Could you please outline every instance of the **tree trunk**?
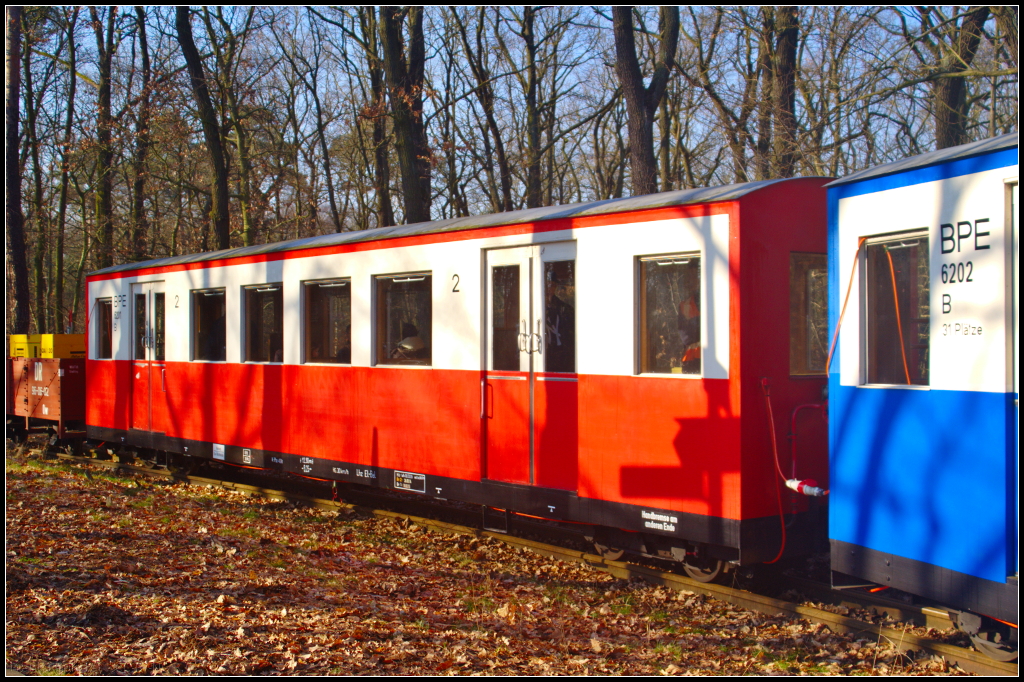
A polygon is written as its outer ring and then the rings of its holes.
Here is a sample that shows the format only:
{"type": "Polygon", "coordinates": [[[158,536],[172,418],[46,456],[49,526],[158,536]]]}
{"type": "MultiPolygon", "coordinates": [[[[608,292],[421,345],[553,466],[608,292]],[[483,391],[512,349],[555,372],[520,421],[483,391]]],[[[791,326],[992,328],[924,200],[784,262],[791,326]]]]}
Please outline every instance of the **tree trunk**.
{"type": "Polygon", "coordinates": [[[403,9],[395,7],[381,7],[379,29],[384,57],[384,70],[388,86],[399,165],[402,178],[406,223],[424,222],[431,220],[431,156],[426,135],[423,113],[423,89],[425,62],[425,46],[423,28],[423,9],[418,7],[403,9]],[[403,36],[403,17],[408,14],[409,46],[407,58],[403,36]]]}
{"type": "Polygon", "coordinates": [[[75,32],[79,10],[76,6],[68,16],[68,61],[69,85],[61,158],[61,174],[56,232],[56,251],[54,261],[54,313],[58,320],[63,320],[64,306],[64,250],[65,232],[70,176],[70,146],[72,141],[77,78],[76,74],[77,52],[75,41],[75,32]]]}
{"type": "Polygon", "coordinates": [[[326,137],[326,124],[322,110],[322,106],[317,88],[317,73],[313,72],[309,86],[314,101],[316,116],[316,127],[322,155],[330,208],[336,232],[341,232],[343,227],[338,211],[329,152],[326,137]]]}
{"type": "Polygon", "coordinates": [[[6,263],[8,291],[13,290],[13,300],[9,300],[11,332],[19,334],[28,333],[30,324],[29,309],[30,296],[23,216],[21,202],[21,177],[19,159],[19,121],[21,38],[21,6],[7,6],[6,11],[6,214],[8,245],[6,263]]]}
{"type": "Polygon", "coordinates": [[[772,150],[773,117],[775,97],[773,72],[775,39],[775,8],[771,6],[762,6],[760,10],[761,28],[757,44],[758,52],[756,74],[756,83],[760,88],[760,95],[757,101],[757,138],[753,143],[753,154],[754,176],[755,180],[765,180],[771,178],[772,166],[771,154],[772,150]]]}
{"type": "Polygon", "coordinates": [[[38,110],[31,66],[31,56],[32,48],[31,37],[26,38],[23,30],[24,51],[22,50],[26,115],[25,140],[27,151],[32,163],[32,210],[30,223],[34,223],[36,236],[32,262],[32,277],[34,285],[34,300],[33,311],[35,319],[35,328],[37,333],[49,333],[46,278],[44,264],[46,252],[49,246],[46,217],[43,208],[43,183],[39,152],[40,146],[37,128],[38,110]]]}
{"type": "Polygon", "coordinates": [[[145,213],[146,164],[150,141],[149,121],[151,113],[151,94],[150,89],[151,69],[145,21],[145,9],[141,6],[136,6],[136,20],[142,60],[142,90],[137,117],[134,168],[132,219],[132,247],[134,260],[141,261],[147,257],[147,240],[148,226],[145,213]]]}
{"type": "Polygon", "coordinates": [[[111,81],[113,53],[115,49],[114,32],[117,8],[109,6],[106,19],[106,32],[104,36],[104,25],[95,7],[90,7],[97,46],[99,76],[97,102],[97,149],[95,203],[97,241],[96,266],[102,269],[113,264],[113,165],[113,152],[112,137],[113,119],[111,105],[112,85],[111,81]]]}
{"type": "Polygon", "coordinates": [[[657,174],[653,143],[653,129],[654,115],[666,90],[669,74],[674,62],[679,32],[679,16],[678,7],[662,7],[660,11],[660,31],[659,52],[652,79],[648,87],[644,87],[634,39],[632,7],[614,7],[613,12],[613,25],[616,53],[616,67],[627,105],[632,182],[634,196],[657,192],[657,174]]]}
{"type": "Polygon", "coordinates": [[[526,200],[527,208],[542,207],[541,188],[540,118],[538,108],[538,81],[536,55],[537,51],[534,29],[536,9],[528,5],[523,11],[522,32],[527,54],[526,112],[527,157],[526,200]]]}
{"type": "Polygon", "coordinates": [[[373,172],[376,201],[377,227],[393,226],[395,222],[390,192],[390,166],[386,111],[386,90],[383,64],[378,41],[379,27],[374,9],[360,6],[357,10],[362,35],[365,40],[362,44],[367,62],[370,82],[370,100],[366,115],[371,119],[371,144],[373,148],[373,172]]]}
{"type": "MultiPolygon", "coordinates": [[[[83,242],[79,260],[76,270],[74,282],[74,293],[71,308],[72,316],[77,313],[81,295],[83,293],[82,280],[88,256],[90,241],[88,229],[83,229],[83,242]]],[[[87,210],[88,206],[87,193],[79,191],[81,211],[81,221],[84,227],[87,223],[87,210]]]]}
{"type": "MultiPolygon", "coordinates": [[[[970,104],[967,100],[966,78],[955,76],[936,79],[933,85],[933,100],[935,123],[936,149],[942,149],[968,143],[967,127],[970,104]]],[[[967,12],[958,28],[955,22],[948,29],[950,44],[943,57],[940,65],[943,71],[957,71],[967,69],[975,57],[981,40],[983,27],[990,13],[989,7],[980,7],[967,12]]]]}
{"type": "Polygon", "coordinates": [[[775,8],[775,27],[776,43],[774,51],[772,87],[774,116],[773,135],[773,153],[772,178],[788,178],[794,176],[797,147],[797,128],[795,112],[795,86],[797,67],[797,47],[799,35],[799,20],[798,9],[794,6],[784,6],[775,8]]]}
{"type": "Polygon", "coordinates": [[[187,64],[192,88],[213,168],[211,187],[210,223],[216,237],[218,250],[230,248],[230,228],[228,198],[228,176],[219,124],[216,112],[212,104],[203,65],[193,38],[188,7],[178,7],[176,11],[176,25],[178,40],[187,64]]]}

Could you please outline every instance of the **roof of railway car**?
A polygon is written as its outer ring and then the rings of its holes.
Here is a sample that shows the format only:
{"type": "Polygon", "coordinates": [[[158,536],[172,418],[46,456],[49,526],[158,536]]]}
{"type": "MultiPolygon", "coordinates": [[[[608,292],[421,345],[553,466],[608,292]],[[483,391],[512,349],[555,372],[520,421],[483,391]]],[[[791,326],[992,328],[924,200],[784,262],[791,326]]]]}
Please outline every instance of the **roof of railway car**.
{"type": "Polygon", "coordinates": [[[603,200],[425,222],[366,230],[335,233],[300,239],[157,259],[112,266],[89,274],[93,275],[131,271],[143,268],[160,267],[300,250],[387,239],[545,221],[551,220],[620,213],[678,206],[731,201],[771,185],[786,181],[784,178],[706,188],[678,190],[634,197],[603,200]]]}
{"type": "Polygon", "coordinates": [[[836,180],[825,186],[832,187],[902,172],[1002,150],[1017,147],[1019,133],[1015,132],[981,141],[935,151],[870,168],[836,180]]]}

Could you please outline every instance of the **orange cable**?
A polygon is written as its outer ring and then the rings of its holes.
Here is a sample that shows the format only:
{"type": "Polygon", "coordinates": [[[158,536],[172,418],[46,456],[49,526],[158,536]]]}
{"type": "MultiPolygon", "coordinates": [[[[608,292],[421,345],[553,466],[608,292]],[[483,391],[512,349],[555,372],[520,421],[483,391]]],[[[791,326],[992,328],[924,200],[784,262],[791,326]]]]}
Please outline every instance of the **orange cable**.
{"type": "MultiPolygon", "coordinates": [[[[769,381],[766,377],[762,379],[762,389],[764,393],[766,406],[768,414],[770,436],[774,455],[774,460],[777,472],[784,482],[786,480],[781,470],[778,458],[776,439],[773,414],[770,401],[769,381]]],[[[781,489],[776,481],[776,489],[779,508],[779,514],[781,533],[781,542],[779,551],[775,558],[765,563],[770,564],[775,563],[781,559],[786,545],[786,531],[783,507],[781,499],[781,489]]]]}
{"type": "Polygon", "coordinates": [[[826,365],[826,375],[828,374],[831,363],[838,339],[838,335],[845,313],[849,297],[851,292],[857,265],[859,261],[859,254],[864,243],[868,237],[859,237],[858,244],[854,258],[847,290],[844,301],[831,344],[826,365]]]}
{"type": "Polygon", "coordinates": [[[906,382],[909,386],[911,382],[905,350],[905,344],[902,329],[901,318],[894,267],[889,248],[886,245],[885,250],[890,267],[893,287],[894,303],[896,310],[897,323],[903,364],[905,372],[906,382]]]}
{"type": "Polygon", "coordinates": [[[1003,624],[1008,626],[1014,629],[1019,629],[1017,624],[1000,619],[990,616],[986,616],[989,618],[1003,624]]]}

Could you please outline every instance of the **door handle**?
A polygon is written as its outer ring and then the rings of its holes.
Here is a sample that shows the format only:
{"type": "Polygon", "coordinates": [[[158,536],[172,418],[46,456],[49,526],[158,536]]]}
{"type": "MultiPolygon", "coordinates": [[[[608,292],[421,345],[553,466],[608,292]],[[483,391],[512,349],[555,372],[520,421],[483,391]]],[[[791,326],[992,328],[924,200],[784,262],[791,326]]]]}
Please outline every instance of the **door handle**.
{"type": "MultiPolygon", "coordinates": [[[[531,335],[531,353],[535,352],[542,355],[543,338],[542,334],[534,331],[531,335]],[[534,337],[536,340],[536,347],[534,347],[534,337]]],[[[541,321],[538,318],[536,328],[541,330],[540,323],[541,321]]]]}
{"type": "Polygon", "coordinates": [[[527,326],[524,318],[520,324],[519,328],[521,331],[517,334],[518,348],[520,352],[530,352],[528,349],[528,335],[526,331],[527,326]]]}

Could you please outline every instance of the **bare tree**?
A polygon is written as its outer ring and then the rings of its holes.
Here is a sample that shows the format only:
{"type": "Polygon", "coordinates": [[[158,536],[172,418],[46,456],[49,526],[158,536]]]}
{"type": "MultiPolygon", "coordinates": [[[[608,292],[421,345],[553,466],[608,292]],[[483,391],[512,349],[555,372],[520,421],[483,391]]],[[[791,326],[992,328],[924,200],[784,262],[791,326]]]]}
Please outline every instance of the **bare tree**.
{"type": "Polygon", "coordinates": [[[644,88],[642,74],[637,56],[633,24],[633,12],[631,7],[613,7],[613,28],[615,36],[616,65],[629,113],[629,140],[633,194],[640,195],[657,192],[657,172],[654,154],[653,125],[656,111],[665,92],[677,49],[679,32],[679,7],[662,6],[659,17],[659,50],[650,84],[644,88]]]}
{"type": "Polygon", "coordinates": [[[21,37],[21,8],[17,6],[7,6],[6,11],[6,169],[7,184],[6,212],[8,248],[7,253],[7,279],[9,283],[13,279],[13,299],[10,306],[13,322],[10,329],[14,333],[27,333],[29,329],[29,285],[22,209],[21,177],[18,148],[19,133],[21,37]]]}
{"type": "Polygon", "coordinates": [[[176,26],[179,43],[188,67],[191,85],[213,168],[209,213],[210,223],[216,236],[218,249],[227,249],[230,245],[230,227],[228,210],[228,173],[224,155],[219,122],[211,101],[207,80],[200,56],[195,44],[191,28],[191,21],[188,7],[178,7],[176,11],[176,26]]]}
{"type": "MultiPolygon", "coordinates": [[[[922,33],[921,40],[937,62],[941,70],[951,75],[935,80],[932,85],[935,126],[936,149],[941,149],[963,144],[969,141],[966,132],[969,106],[965,78],[955,73],[969,68],[981,42],[983,26],[989,17],[989,7],[979,7],[963,12],[957,7],[952,18],[947,20],[930,8],[921,8],[922,33]]],[[[914,40],[914,36],[905,34],[909,40],[914,40]]]]}
{"type": "Polygon", "coordinates": [[[136,119],[135,144],[133,171],[134,176],[132,198],[132,248],[134,260],[144,260],[147,256],[147,237],[148,227],[145,211],[147,160],[151,139],[149,128],[150,124],[152,101],[151,85],[152,75],[146,28],[146,15],[144,7],[136,6],[135,11],[137,38],[141,55],[142,79],[141,87],[142,91],[136,119]]]}
{"type": "Polygon", "coordinates": [[[486,7],[478,7],[473,42],[470,42],[466,22],[457,8],[453,7],[449,11],[459,35],[467,61],[476,83],[475,93],[483,110],[486,123],[486,133],[484,139],[486,155],[489,161],[491,157],[490,150],[493,143],[494,153],[493,157],[498,169],[498,176],[500,183],[500,193],[496,208],[499,212],[513,210],[511,189],[512,175],[505,149],[502,133],[496,114],[496,99],[488,59],[489,49],[486,43],[486,7]]]}
{"type": "Polygon", "coordinates": [[[798,145],[797,136],[797,122],[795,108],[795,86],[798,67],[797,54],[799,31],[799,15],[796,6],[781,6],[774,9],[772,16],[776,41],[773,54],[772,72],[773,144],[771,175],[775,178],[788,178],[794,175],[798,145]]]}
{"type": "Polygon", "coordinates": [[[428,142],[423,111],[423,87],[426,56],[423,26],[423,9],[418,7],[381,7],[379,29],[394,130],[399,167],[401,171],[406,224],[431,220],[431,153],[428,142]],[[407,18],[408,28],[408,51],[402,31],[407,18]]]}
{"type": "Polygon", "coordinates": [[[75,31],[80,10],[76,7],[65,11],[64,19],[67,33],[68,68],[69,74],[64,128],[60,149],[60,164],[61,168],[57,220],[55,228],[54,281],[54,308],[57,319],[62,320],[64,309],[64,264],[65,232],[71,164],[71,148],[73,141],[73,130],[76,92],[78,79],[76,74],[77,60],[77,48],[75,40],[75,31]]]}
{"type": "Polygon", "coordinates": [[[96,7],[90,7],[90,11],[95,38],[99,64],[96,128],[97,159],[97,184],[95,192],[97,241],[97,266],[103,268],[114,264],[114,238],[113,193],[114,167],[112,98],[112,72],[113,58],[118,46],[116,30],[117,6],[108,6],[104,23],[96,7]]]}

